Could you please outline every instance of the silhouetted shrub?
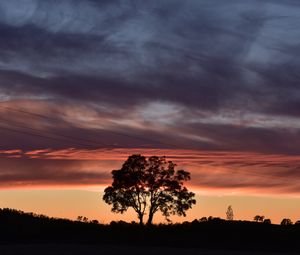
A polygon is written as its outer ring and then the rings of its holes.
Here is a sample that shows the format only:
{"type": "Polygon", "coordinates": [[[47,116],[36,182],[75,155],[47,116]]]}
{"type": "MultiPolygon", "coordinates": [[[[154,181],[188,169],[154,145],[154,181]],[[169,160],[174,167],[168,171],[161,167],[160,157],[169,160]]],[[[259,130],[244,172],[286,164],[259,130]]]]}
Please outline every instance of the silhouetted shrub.
{"type": "Polygon", "coordinates": [[[207,217],[202,217],[202,219],[201,217],[199,221],[202,222],[207,222],[208,221],[207,217]]]}
{"type": "Polygon", "coordinates": [[[287,218],[285,218],[281,221],[281,225],[287,226],[288,225],[292,225],[293,224],[291,220],[287,218]]]}
{"type": "Polygon", "coordinates": [[[209,221],[211,221],[215,218],[213,216],[209,216],[207,219],[209,221]]]}
{"type": "Polygon", "coordinates": [[[260,215],[256,215],[255,217],[254,215],[254,219],[253,217],[254,221],[259,222],[263,222],[265,217],[266,216],[261,215],[260,217],[260,215]]]}
{"type": "Polygon", "coordinates": [[[199,221],[196,219],[195,218],[192,222],[193,225],[195,225],[199,224],[199,221]]]}

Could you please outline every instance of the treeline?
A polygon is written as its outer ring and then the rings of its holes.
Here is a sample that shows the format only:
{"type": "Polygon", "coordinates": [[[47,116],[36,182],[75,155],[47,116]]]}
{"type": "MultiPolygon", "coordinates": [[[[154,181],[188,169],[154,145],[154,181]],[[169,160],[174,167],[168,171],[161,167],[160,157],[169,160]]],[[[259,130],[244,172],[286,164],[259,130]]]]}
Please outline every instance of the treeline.
{"type": "Polygon", "coordinates": [[[66,219],[51,218],[46,216],[9,209],[0,209],[0,243],[14,243],[18,242],[25,243],[68,243],[111,244],[116,245],[121,244],[130,245],[194,247],[213,249],[257,250],[292,251],[300,251],[300,224],[294,225],[283,225],[263,224],[258,222],[240,221],[227,221],[223,219],[210,217],[179,224],[164,224],[154,225],[150,227],[143,227],[136,223],[116,222],[112,221],[109,225],[100,224],[95,221],[89,221],[80,217],[79,220],[73,221],[66,219]]]}

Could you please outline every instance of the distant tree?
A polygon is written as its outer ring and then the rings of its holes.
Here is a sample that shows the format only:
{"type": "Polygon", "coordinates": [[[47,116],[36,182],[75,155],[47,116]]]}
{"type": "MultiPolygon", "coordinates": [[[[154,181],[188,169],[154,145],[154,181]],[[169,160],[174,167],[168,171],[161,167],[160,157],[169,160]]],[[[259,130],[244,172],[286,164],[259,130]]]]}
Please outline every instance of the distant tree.
{"type": "Polygon", "coordinates": [[[212,217],[214,218],[209,221],[216,223],[220,223],[226,221],[226,220],[219,217],[212,217]]]}
{"type": "Polygon", "coordinates": [[[110,226],[127,226],[131,223],[128,223],[122,220],[118,221],[112,221],[110,222],[110,226]]]}
{"type": "Polygon", "coordinates": [[[286,225],[284,226],[291,225],[294,223],[290,220],[291,219],[285,218],[281,221],[281,225],[286,225]]]}
{"type": "Polygon", "coordinates": [[[215,218],[213,216],[209,216],[207,219],[207,221],[211,221],[215,218]]]}
{"type": "Polygon", "coordinates": [[[83,216],[78,216],[77,219],[77,221],[84,222],[88,222],[88,218],[83,216]]]}
{"type": "Polygon", "coordinates": [[[226,212],[226,219],[232,221],[234,219],[234,215],[233,210],[231,205],[229,205],[226,212]]]}
{"type": "Polygon", "coordinates": [[[270,219],[264,219],[263,223],[267,224],[271,224],[272,223],[270,219]]]}
{"type": "Polygon", "coordinates": [[[202,222],[207,222],[208,221],[207,217],[202,217],[202,219],[201,217],[199,221],[202,222]]]}
{"type": "Polygon", "coordinates": [[[95,224],[99,224],[99,221],[97,220],[91,220],[90,223],[95,224]]]}
{"type": "Polygon", "coordinates": [[[200,222],[196,219],[195,219],[191,222],[193,225],[196,225],[200,222]]]}
{"type": "Polygon", "coordinates": [[[104,192],[103,200],[110,205],[112,205],[112,211],[116,213],[124,213],[129,208],[133,208],[137,215],[140,223],[142,226],[144,217],[148,212],[148,217],[147,224],[152,225],[153,217],[157,211],[161,211],[166,218],[172,215],[186,216],[186,211],[192,207],[196,202],[194,198],[195,193],[189,192],[187,188],[183,186],[183,182],[190,180],[190,173],[183,170],[175,170],[176,165],[171,161],[166,161],[165,157],[154,156],[147,158],[141,155],[132,155],[127,159],[119,170],[112,170],[113,181],[112,185],[106,188],[104,192]]]}
{"type": "Polygon", "coordinates": [[[295,225],[300,225],[300,220],[299,220],[295,222],[295,225]]]}
{"type": "Polygon", "coordinates": [[[254,221],[259,222],[263,222],[265,217],[265,216],[256,215],[255,217],[254,215],[254,221]]]}

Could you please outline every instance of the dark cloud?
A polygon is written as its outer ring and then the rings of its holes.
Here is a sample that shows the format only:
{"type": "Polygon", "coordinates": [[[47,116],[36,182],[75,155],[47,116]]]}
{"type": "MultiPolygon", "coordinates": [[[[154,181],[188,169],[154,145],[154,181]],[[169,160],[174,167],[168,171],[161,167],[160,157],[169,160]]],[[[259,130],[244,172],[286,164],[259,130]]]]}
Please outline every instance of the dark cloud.
{"type": "Polygon", "coordinates": [[[218,150],[245,151],[254,151],[268,153],[295,154],[300,154],[300,142],[299,144],[300,131],[297,129],[290,130],[289,128],[275,128],[253,127],[249,127],[241,125],[203,124],[192,124],[184,127],[186,129],[179,131],[209,138],[213,141],[214,148],[218,150]]]}
{"type": "MultiPolygon", "coordinates": [[[[128,109],[108,111],[91,107],[83,107],[76,105],[66,104],[61,100],[50,101],[45,104],[44,99],[42,104],[33,105],[32,108],[39,109],[43,115],[38,113],[32,114],[31,110],[16,110],[10,105],[0,105],[1,117],[0,115],[1,144],[0,149],[19,149],[28,150],[48,148],[58,149],[71,147],[92,149],[101,148],[179,148],[197,148],[201,147],[210,148],[209,143],[190,140],[185,137],[184,133],[178,134],[176,130],[166,133],[159,130],[154,130],[150,128],[149,123],[145,122],[143,128],[136,128],[125,123],[116,123],[116,121],[128,121],[137,122],[135,118],[130,119],[131,117],[128,109]],[[65,113],[69,111],[74,111],[84,115],[90,112],[94,110],[92,117],[95,118],[95,124],[92,122],[84,122],[75,118],[75,123],[68,121],[70,117],[65,113]],[[30,125],[28,125],[28,119],[30,119],[30,125]]],[[[25,105],[24,102],[15,103],[14,101],[13,105],[25,105]]],[[[27,104],[33,104],[30,100],[27,104]]]]}
{"type": "MultiPolygon", "coordinates": [[[[244,1],[232,0],[182,1],[178,0],[154,1],[116,1],[66,0],[60,1],[12,0],[0,2],[0,129],[1,149],[23,149],[27,150],[51,148],[57,149],[74,147],[79,148],[164,148],[201,149],[215,151],[251,151],[264,153],[299,154],[300,123],[299,58],[299,41],[300,3],[295,0],[252,0],[244,1]],[[15,112],[6,106],[20,111],[15,112]]],[[[257,162],[243,162],[249,166],[256,167],[257,162]]]]}
{"type": "Polygon", "coordinates": [[[1,164],[0,183],[1,188],[10,187],[42,186],[49,185],[71,185],[106,184],[110,178],[110,171],[109,169],[99,172],[87,169],[95,164],[99,169],[99,163],[91,163],[88,165],[84,165],[82,161],[60,160],[51,160],[47,161],[38,159],[17,159],[1,158],[0,160],[1,164]]]}
{"type": "Polygon", "coordinates": [[[163,3],[143,3],[136,1],[121,2],[117,1],[99,3],[92,1],[60,1],[60,3],[31,1],[26,5],[20,4],[16,10],[10,7],[17,6],[18,0],[10,3],[2,3],[1,36],[0,45],[2,58],[1,87],[2,93],[17,96],[59,97],[83,101],[101,101],[120,106],[135,104],[145,100],[160,100],[206,110],[230,109],[240,107],[242,111],[250,111],[298,116],[298,112],[294,107],[298,105],[299,97],[297,86],[299,79],[297,72],[300,63],[293,57],[298,52],[297,43],[299,34],[293,24],[300,18],[288,5],[296,3],[292,1],[280,2],[268,1],[258,6],[255,1],[239,3],[235,1],[227,1],[225,5],[219,1],[208,2],[190,1],[186,3],[179,1],[167,1],[163,3]],[[286,36],[289,44],[279,39],[281,34],[286,36]],[[291,10],[290,17],[285,13],[291,10]],[[287,28],[291,29],[289,33],[285,32],[287,28]]]}
{"type": "MultiPolygon", "coordinates": [[[[203,151],[200,153],[196,151],[174,150],[160,150],[161,154],[167,155],[167,159],[172,160],[178,164],[178,168],[185,167],[191,172],[192,176],[191,185],[197,188],[223,189],[248,192],[251,190],[256,192],[289,193],[299,194],[300,190],[298,182],[300,175],[299,167],[300,161],[299,156],[290,156],[275,154],[271,155],[265,154],[241,152],[236,153],[203,151]]],[[[128,153],[135,153],[138,149],[130,149],[125,149],[107,150],[103,149],[93,150],[78,150],[74,149],[62,150],[56,150],[14,151],[0,151],[0,161],[2,168],[0,175],[1,179],[0,183],[1,187],[7,187],[11,186],[16,187],[55,185],[65,186],[76,185],[107,185],[110,181],[111,176],[110,171],[119,168],[128,153]],[[13,155],[19,155],[21,158],[9,158],[13,155]]],[[[143,151],[144,155],[152,155],[153,150],[145,149],[143,151]]]]}

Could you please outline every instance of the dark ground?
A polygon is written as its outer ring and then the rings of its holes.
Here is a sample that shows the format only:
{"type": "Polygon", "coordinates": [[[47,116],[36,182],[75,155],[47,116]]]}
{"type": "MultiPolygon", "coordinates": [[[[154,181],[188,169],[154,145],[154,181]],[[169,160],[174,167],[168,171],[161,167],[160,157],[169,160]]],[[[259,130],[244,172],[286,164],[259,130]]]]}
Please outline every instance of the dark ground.
{"type": "Polygon", "coordinates": [[[43,245],[36,245],[29,244],[25,245],[0,245],[0,254],[3,255],[103,255],[101,254],[110,255],[170,255],[168,254],[177,255],[245,255],[296,255],[300,254],[296,252],[273,252],[251,251],[241,251],[219,250],[205,250],[197,248],[182,248],[166,247],[130,246],[94,245],[57,245],[53,244],[43,245]]]}
{"type": "Polygon", "coordinates": [[[123,222],[113,222],[109,225],[104,225],[51,218],[45,216],[25,213],[9,209],[0,209],[0,255],[33,255],[37,254],[50,255],[108,254],[140,254],[144,255],[153,254],[160,255],[175,254],[196,254],[205,255],[230,254],[234,255],[245,254],[300,254],[300,225],[285,226],[243,221],[227,221],[215,218],[205,222],[195,221],[181,224],[165,225],[157,225],[150,227],[142,227],[136,224],[131,224],[123,222]]]}

